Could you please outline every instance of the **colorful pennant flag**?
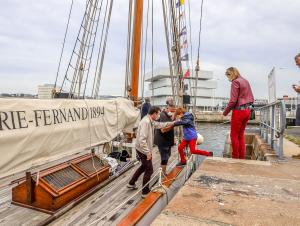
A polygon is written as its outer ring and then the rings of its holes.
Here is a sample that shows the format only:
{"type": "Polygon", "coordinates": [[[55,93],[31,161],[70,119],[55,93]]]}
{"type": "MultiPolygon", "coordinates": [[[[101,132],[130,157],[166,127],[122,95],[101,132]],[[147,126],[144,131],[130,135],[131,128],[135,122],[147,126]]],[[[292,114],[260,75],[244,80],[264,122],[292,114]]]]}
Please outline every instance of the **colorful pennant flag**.
{"type": "Polygon", "coordinates": [[[185,54],[185,55],[181,57],[181,61],[188,61],[189,59],[189,58],[188,54],[185,54]]]}
{"type": "Polygon", "coordinates": [[[191,77],[190,76],[190,70],[189,69],[185,72],[184,77],[185,78],[191,77]]]}
{"type": "Polygon", "coordinates": [[[187,40],[185,40],[181,45],[180,47],[182,48],[180,49],[187,48],[188,44],[187,40]]]}
{"type": "Polygon", "coordinates": [[[181,31],[179,35],[180,36],[188,34],[187,33],[187,31],[186,26],[184,26],[181,31]]]}
{"type": "Polygon", "coordinates": [[[184,5],[184,0],[180,0],[176,3],[176,7],[181,7],[179,6],[184,5]]]}

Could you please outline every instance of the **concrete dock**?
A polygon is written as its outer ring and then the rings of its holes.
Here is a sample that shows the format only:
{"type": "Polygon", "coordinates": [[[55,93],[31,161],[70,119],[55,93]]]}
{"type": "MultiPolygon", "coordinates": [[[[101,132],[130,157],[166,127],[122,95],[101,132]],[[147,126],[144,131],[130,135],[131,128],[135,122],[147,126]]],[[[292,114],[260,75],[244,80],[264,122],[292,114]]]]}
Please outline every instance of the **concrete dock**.
{"type": "MultiPolygon", "coordinates": [[[[159,216],[155,220],[152,225],[157,226],[164,225],[254,225],[259,225],[263,226],[268,225],[300,225],[300,160],[287,157],[286,161],[269,161],[237,160],[225,158],[207,158],[186,183],[159,216]]],[[[293,146],[291,150],[287,144],[284,151],[287,156],[300,152],[300,148],[293,146]]]]}

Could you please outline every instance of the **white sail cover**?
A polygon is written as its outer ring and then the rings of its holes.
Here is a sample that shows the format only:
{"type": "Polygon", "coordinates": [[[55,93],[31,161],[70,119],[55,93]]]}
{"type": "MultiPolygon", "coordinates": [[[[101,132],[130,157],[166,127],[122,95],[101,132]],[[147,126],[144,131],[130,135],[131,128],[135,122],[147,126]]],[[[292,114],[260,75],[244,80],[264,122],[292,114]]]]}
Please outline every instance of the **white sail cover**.
{"type": "Polygon", "coordinates": [[[132,130],[138,119],[139,112],[134,109],[133,102],[122,98],[110,100],[81,100],[59,99],[46,100],[32,99],[0,99],[0,178],[4,177],[59,158],[82,151],[88,147],[110,141],[124,130],[128,131],[132,130]]]}

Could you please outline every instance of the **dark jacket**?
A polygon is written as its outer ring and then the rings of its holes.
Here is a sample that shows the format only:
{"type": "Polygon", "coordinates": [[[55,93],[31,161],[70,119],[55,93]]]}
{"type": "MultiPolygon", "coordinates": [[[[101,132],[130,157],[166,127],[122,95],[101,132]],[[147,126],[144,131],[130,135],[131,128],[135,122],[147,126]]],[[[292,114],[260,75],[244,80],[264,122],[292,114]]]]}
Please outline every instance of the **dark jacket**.
{"type": "Polygon", "coordinates": [[[146,102],[146,103],[143,104],[141,110],[141,119],[148,114],[149,111],[151,107],[151,104],[146,102]]]}
{"type": "Polygon", "coordinates": [[[231,88],[231,93],[229,102],[226,108],[223,113],[224,116],[228,115],[229,112],[235,108],[242,105],[249,104],[254,102],[254,98],[252,92],[249,82],[244,78],[241,76],[238,77],[232,81],[231,88]]]}
{"type": "Polygon", "coordinates": [[[183,126],[183,136],[184,140],[191,141],[189,140],[197,139],[197,133],[194,122],[194,117],[192,113],[188,112],[186,112],[181,119],[181,120],[175,122],[174,126],[183,126]]]}
{"type": "MultiPolygon", "coordinates": [[[[174,129],[171,129],[170,131],[163,133],[162,133],[160,129],[156,129],[158,130],[155,130],[154,143],[155,144],[158,146],[165,147],[170,147],[174,145],[174,129]]],[[[159,122],[170,122],[172,121],[172,117],[167,114],[167,112],[163,111],[160,114],[159,122]]]]}

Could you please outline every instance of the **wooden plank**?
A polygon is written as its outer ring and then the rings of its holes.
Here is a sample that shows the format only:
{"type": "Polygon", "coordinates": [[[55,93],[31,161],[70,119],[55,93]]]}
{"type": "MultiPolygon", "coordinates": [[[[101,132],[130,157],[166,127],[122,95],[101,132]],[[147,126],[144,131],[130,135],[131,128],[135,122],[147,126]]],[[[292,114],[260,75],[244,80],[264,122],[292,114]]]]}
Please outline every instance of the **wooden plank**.
{"type": "MultiPolygon", "coordinates": [[[[134,225],[140,221],[141,219],[152,207],[162,195],[162,193],[156,192],[150,192],[150,194],[143,200],[126,216],[118,223],[118,226],[123,226],[134,225]]],[[[182,170],[184,168],[180,167],[174,167],[174,168],[166,177],[163,181],[163,185],[167,188],[172,184],[174,180],[177,176],[182,170]]]]}
{"type": "Polygon", "coordinates": [[[40,221],[44,219],[49,216],[49,215],[29,209],[16,206],[12,205],[10,205],[6,211],[0,214],[0,225],[10,226],[11,224],[12,226],[19,225],[26,225],[24,224],[31,225],[35,225],[40,221]]]}
{"type": "MultiPolygon", "coordinates": [[[[126,215],[127,215],[130,210],[136,206],[141,199],[140,193],[136,196],[119,209],[115,209],[119,204],[123,202],[135,193],[136,191],[129,190],[126,186],[131,177],[133,173],[139,165],[127,172],[115,181],[110,184],[77,206],[60,218],[51,223],[50,225],[87,225],[95,221],[95,220],[99,220],[96,225],[110,225],[115,224],[126,215]],[[105,215],[112,210],[112,212],[104,219],[100,220],[105,215]]],[[[153,156],[153,163],[154,169],[158,169],[160,165],[160,159],[157,148],[153,156]]],[[[172,154],[170,162],[177,158],[177,155],[172,154]]],[[[138,186],[141,186],[142,176],[137,183],[138,186]]]]}
{"type": "MultiPolygon", "coordinates": [[[[100,218],[104,215],[113,210],[122,202],[136,192],[127,189],[126,186],[134,170],[140,165],[138,165],[125,173],[84,201],[50,224],[51,225],[86,225],[100,218]]],[[[49,215],[47,214],[16,206],[10,204],[11,198],[11,186],[7,186],[0,189],[1,199],[6,199],[5,203],[0,202],[0,225],[35,225],[49,217],[49,215]]],[[[140,195],[138,195],[131,200],[118,210],[113,211],[107,218],[98,223],[102,225],[111,225],[123,218],[131,209],[135,207],[140,200],[140,195]]],[[[159,168],[160,164],[160,158],[157,148],[153,155],[153,165],[155,170],[159,168]]],[[[176,150],[173,150],[170,162],[177,158],[176,150]]],[[[142,176],[137,184],[140,185],[142,181],[142,176]]]]}
{"type": "Polygon", "coordinates": [[[96,213],[104,211],[112,205],[112,201],[116,199],[117,193],[120,189],[120,185],[126,183],[127,179],[132,171],[124,173],[129,175],[121,176],[118,180],[114,181],[86,200],[74,208],[59,219],[54,222],[53,221],[53,225],[63,225],[76,223],[80,223],[88,219],[96,213]]]}

